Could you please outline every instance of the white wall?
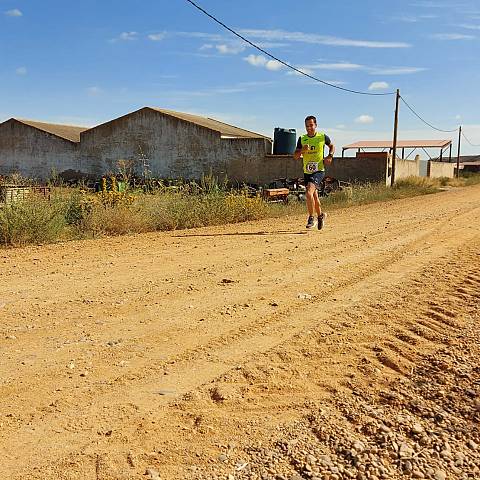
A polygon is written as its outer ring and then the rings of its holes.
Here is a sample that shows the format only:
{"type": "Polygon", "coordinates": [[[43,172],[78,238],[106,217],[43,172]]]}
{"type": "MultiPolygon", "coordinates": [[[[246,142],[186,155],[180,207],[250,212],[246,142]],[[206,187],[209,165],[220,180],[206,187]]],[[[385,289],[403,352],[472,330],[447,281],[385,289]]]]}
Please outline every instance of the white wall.
{"type": "Polygon", "coordinates": [[[10,120],[0,124],[0,175],[7,175],[18,173],[26,177],[38,179],[43,181],[51,177],[53,170],[57,173],[66,170],[75,170],[79,168],[77,144],[60,138],[48,133],[35,129],[15,120],[10,120]]]}
{"type": "Polygon", "coordinates": [[[453,178],[455,169],[457,164],[445,162],[438,162],[428,161],[428,176],[432,178],[444,177],[453,178]]]}

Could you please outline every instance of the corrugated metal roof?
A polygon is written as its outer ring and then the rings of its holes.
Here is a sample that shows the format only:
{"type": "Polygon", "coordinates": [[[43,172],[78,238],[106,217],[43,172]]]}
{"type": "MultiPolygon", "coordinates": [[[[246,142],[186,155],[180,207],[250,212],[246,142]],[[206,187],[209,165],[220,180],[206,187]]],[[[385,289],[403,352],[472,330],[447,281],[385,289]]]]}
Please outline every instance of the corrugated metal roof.
{"type": "MultiPolygon", "coordinates": [[[[443,148],[451,144],[451,140],[403,140],[397,142],[397,148],[443,148]]],[[[364,148],[393,148],[393,140],[383,140],[381,141],[361,141],[344,146],[343,149],[364,148]]]]}
{"type": "Polygon", "coordinates": [[[80,141],[80,133],[87,130],[89,128],[87,127],[72,126],[70,125],[54,124],[41,122],[23,119],[14,118],[13,120],[32,127],[54,135],[61,138],[77,143],[80,141]]]}
{"type": "Polygon", "coordinates": [[[192,114],[157,108],[158,107],[146,107],[164,114],[175,117],[182,120],[202,126],[220,133],[222,137],[229,138],[265,138],[270,139],[270,138],[260,134],[239,128],[210,118],[192,114]]]}

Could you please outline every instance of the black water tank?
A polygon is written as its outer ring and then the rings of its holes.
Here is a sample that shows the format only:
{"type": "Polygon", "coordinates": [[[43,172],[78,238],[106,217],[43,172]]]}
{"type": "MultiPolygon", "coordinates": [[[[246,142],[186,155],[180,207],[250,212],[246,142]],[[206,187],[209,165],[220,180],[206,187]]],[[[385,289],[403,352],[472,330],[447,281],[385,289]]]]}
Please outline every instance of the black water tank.
{"type": "Polygon", "coordinates": [[[296,129],[285,129],[276,127],[274,130],[274,136],[273,155],[284,155],[293,154],[296,148],[297,139],[296,136],[296,129]]]}

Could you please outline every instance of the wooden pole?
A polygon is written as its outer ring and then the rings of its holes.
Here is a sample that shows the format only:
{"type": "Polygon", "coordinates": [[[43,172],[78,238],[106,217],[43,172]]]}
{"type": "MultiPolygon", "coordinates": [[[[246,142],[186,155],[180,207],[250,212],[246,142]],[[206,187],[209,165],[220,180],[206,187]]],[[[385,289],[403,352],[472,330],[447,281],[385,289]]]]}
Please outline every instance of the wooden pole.
{"type": "Polygon", "coordinates": [[[459,162],[460,158],[461,142],[461,138],[462,126],[459,126],[458,146],[457,153],[457,167],[456,165],[457,171],[457,179],[459,176],[459,162]]]}
{"type": "Polygon", "coordinates": [[[392,159],[392,169],[391,182],[391,186],[393,186],[395,181],[396,165],[396,152],[397,144],[398,124],[399,102],[400,96],[400,92],[398,88],[396,91],[396,105],[395,109],[394,130],[393,138],[392,159]]]}

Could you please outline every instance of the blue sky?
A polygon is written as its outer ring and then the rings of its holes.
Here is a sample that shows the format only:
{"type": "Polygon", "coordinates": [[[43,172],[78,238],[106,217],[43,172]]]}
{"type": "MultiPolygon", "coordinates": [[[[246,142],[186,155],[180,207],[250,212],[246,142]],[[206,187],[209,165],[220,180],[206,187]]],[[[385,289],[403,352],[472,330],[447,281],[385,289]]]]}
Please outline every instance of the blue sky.
{"type": "MultiPolygon", "coordinates": [[[[337,146],[364,139],[387,139],[392,137],[394,97],[374,97],[353,95],[322,85],[288,70],[238,39],[182,0],[114,0],[71,2],[55,0],[0,0],[0,120],[16,117],[91,126],[147,105],[205,115],[271,136],[275,127],[303,129],[303,118],[310,113],[318,116],[320,128],[330,135],[337,146]]],[[[453,129],[460,123],[471,142],[480,144],[480,105],[478,91],[480,80],[480,0],[357,0],[330,2],[265,0],[259,1],[198,0],[199,4],[230,26],[276,56],[322,79],[350,89],[374,92],[392,91],[399,87],[403,96],[426,120],[443,129],[453,129]]],[[[450,134],[440,133],[427,128],[402,105],[400,111],[400,139],[423,138],[450,138],[450,134]]],[[[480,153],[480,148],[474,148],[463,142],[462,153],[480,153]]]]}

